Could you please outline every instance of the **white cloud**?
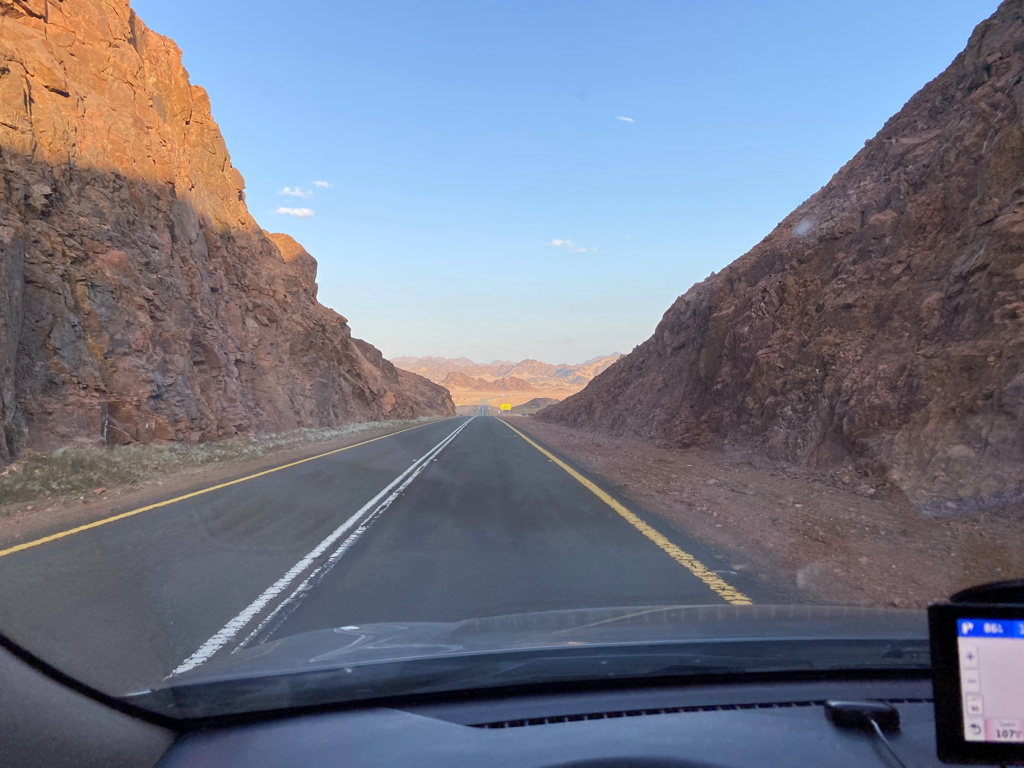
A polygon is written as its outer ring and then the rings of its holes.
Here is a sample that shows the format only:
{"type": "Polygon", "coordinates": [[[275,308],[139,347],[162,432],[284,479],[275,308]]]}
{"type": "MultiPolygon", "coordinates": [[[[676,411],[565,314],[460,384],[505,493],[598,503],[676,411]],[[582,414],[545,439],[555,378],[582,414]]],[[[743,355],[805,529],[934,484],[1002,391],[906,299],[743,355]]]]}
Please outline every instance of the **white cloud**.
{"type": "Polygon", "coordinates": [[[617,115],[616,118],[617,120],[628,123],[635,123],[635,119],[627,116],[617,115]]]}
{"type": "Polygon", "coordinates": [[[326,181],[313,181],[313,185],[319,188],[325,188],[323,189],[329,188],[332,186],[330,182],[326,181]]]}
{"type": "Polygon", "coordinates": [[[314,211],[308,208],[300,208],[280,207],[276,209],[275,213],[287,215],[298,218],[306,218],[314,216],[314,211]]]}
{"type": "Polygon", "coordinates": [[[577,254],[589,252],[596,252],[598,248],[589,248],[577,245],[570,239],[556,239],[551,240],[548,245],[565,248],[570,254],[577,254]]]}
{"type": "Polygon", "coordinates": [[[309,190],[304,190],[298,187],[287,187],[280,190],[279,194],[307,199],[312,198],[313,196],[313,192],[309,190]]]}

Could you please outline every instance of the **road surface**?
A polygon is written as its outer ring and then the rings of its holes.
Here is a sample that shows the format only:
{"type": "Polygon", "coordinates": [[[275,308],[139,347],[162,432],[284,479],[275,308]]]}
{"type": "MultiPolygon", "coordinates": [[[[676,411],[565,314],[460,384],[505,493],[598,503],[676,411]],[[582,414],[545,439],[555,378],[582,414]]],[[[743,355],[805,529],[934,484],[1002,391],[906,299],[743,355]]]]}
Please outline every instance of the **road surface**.
{"type": "Polygon", "coordinates": [[[724,560],[634,506],[626,505],[608,488],[496,417],[481,416],[437,421],[143,510],[126,510],[97,523],[40,540],[0,544],[0,629],[65,672],[117,694],[140,689],[235,649],[315,629],[385,621],[446,621],[519,612],[609,606],[769,602],[773,595],[750,577],[733,574],[724,560]]]}

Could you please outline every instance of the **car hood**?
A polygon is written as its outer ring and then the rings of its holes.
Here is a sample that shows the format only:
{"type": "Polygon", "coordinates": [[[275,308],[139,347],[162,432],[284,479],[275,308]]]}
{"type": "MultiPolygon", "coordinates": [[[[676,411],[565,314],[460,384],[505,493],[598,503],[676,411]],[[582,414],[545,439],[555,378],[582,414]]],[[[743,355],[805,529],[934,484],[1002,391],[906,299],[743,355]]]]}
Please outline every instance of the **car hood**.
{"type": "Polygon", "coordinates": [[[810,669],[928,667],[928,625],[924,612],[873,608],[798,606],[642,606],[526,613],[449,622],[395,622],[341,626],[284,637],[252,647],[222,653],[199,667],[166,680],[161,686],[134,696],[143,706],[187,710],[191,717],[217,714],[220,704],[236,710],[246,699],[246,710],[266,708],[259,701],[279,707],[410,694],[590,679],[762,672],[810,669]]]}

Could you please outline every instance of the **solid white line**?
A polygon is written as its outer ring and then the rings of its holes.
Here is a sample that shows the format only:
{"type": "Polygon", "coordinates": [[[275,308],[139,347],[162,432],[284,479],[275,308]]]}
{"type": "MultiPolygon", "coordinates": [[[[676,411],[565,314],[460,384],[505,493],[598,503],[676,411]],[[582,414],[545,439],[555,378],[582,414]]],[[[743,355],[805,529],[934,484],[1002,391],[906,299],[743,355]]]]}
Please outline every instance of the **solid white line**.
{"type": "Polygon", "coordinates": [[[277,605],[252,632],[233,649],[231,653],[244,648],[266,628],[270,625],[281,612],[287,610],[282,616],[276,627],[263,638],[264,642],[291,613],[292,606],[314,588],[352,546],[391,505],[442,450],[456,438],[458,429],[422,459],[418,467],[349,535],[324,563],[314,570],[295,588],[291,594],[277,605]]]}
{"type": "Polygon", "coordinates": [[[278,596],[304,571],[368,511],[411,474],[423,466],[472,421],[472,417],[462,424],[424,455],[418,459],[320,543],[273,584],[170,673],[169,677],[183,673],[196,667],[206,661],[222,648],[264,609],[274,598],[278,596]]]}

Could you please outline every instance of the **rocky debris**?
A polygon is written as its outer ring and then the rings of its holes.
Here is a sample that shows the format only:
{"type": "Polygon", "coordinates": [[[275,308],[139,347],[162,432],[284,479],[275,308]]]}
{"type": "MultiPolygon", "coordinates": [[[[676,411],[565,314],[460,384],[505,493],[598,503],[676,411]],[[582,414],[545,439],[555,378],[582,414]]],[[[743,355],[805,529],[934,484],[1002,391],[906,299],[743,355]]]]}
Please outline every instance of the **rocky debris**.
{"type": "Polygon", "coordinates": [[[1007,0],[991,18],[977,27],[966,48],[945,71],[911,99],[827,185],[789,215],[768,237],[729,267],[690,289],[669,308],[652,337],[574,396],[541,412],[539,418],[682,446],[754,447],[770,456],[859,478],[883,477],[905,492],[919,510],[937,514],[968,512],[1024,499],[1024,33],[1024,1],[1007,0]]]}
{"type": "MultiPolygon", "coordinates": [[[[460,381],[476,380],[487,383],[487,389],[494,391],[498,387],[498,380],[507,379],[521,380],[529,385],[524,389],[570,389],[582,387],[621,357],[617,352],[611,355],[597,357],[577,365],[562,364],[554,365],[530,359],[517,362],[497,361],[487,364],[478,364],[466,358],[449,359],[437,357],[396,357],[393,362],[396,366],[421,375],[444,386],[462,389],[478,387],[477,383],[459,384],[460,381]]],[[[517,382],[503,388],[519,391],[517,382]]]]}
{"type": "Polygon", "coordinates": [[[124,0],[0,0],[0,281],[0,460],[8,461],[24,448],[44,450],[72,443],[124,443],[163,440],[210,440],[248,432],[455,413],[445,389],[397,371],[374,347],[353,338],[345,319],[316,302],[316,261],[288,236],[263,233],[246,209],[243,178],[232,165],[203,88],[190,84],[176,44],[146,28],[124,0]]]}

